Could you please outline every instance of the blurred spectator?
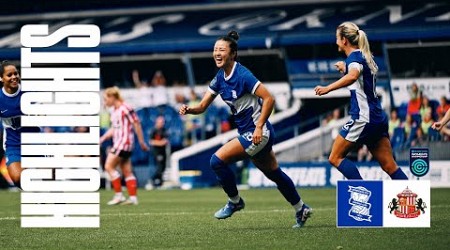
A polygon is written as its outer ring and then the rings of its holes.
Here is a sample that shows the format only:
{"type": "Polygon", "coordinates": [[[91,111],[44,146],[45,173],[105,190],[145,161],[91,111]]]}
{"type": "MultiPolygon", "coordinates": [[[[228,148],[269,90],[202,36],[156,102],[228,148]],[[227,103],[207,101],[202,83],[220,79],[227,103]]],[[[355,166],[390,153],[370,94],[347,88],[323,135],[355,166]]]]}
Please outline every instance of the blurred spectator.
{"type": "MultiPolygon", "coordinates": [[[[326,118],[322,121],[323,123],[323,125],[329,126],[333,126],[341,117],[341,112],[339,108],[335,108],[331,114],[327,114],[326,118]]],[[[331,130],[331,136],[333,142],[335,140],[339,133],[340,127],[336,127],[331,130]]],[[[330,151],[331,153],[332,145],[330,145],[330,147],[326,153],[325,151],[325,155],[329,155],[330,151]]]]}
{"type": "Polygon", "coordinates": [[[433,125],[434,121],[432,118],[432,113],[427,111],[420,125],[417,130],[417,137],[419,141],[420,145],[421,144],[428,139],[428,134],[429,128],[433,125]]]}
{"type": "Polygon", "coordinates": [[[408,146],[416,144],[415,143],[417,132],[416,133],[418,125],[414,120],[413,120],[411,115],[409,114],[407,114],[405,120],[405,121],[402,125],[404,129],[405,133],[405,138],[407,138],[407,142],[408,146]]]}
{"type": "Polygon", "coordinates": [[[99,115],[100,117],[100,128],[103,129],[109,129],[110,125],[110,111],[106,108],[102,108],[99,115]]]}
{"type": "Polygon", "coordinates": [[[371,161],[373,157],[368,148],[366,145],[361,145],[357,152],[357,161],[360,162],[367,161],[371,161]]]}
{"type": "Polygon", "coordinates": [[[166,79],[163,74],[162,71],[158,70],[159,71],[156,71],[152,79],[151,84],[153,88],[153,104],[155,107],[159,107],[164,106],[168,104],[168,93],[166,85],[166,79]]]}
{"type": "Polygon", "coordinates": [[[422,99],[422,103],[420,108],[419,111],[421,118],[422,121],[425,117],[427,113],[431,113],[429,114],[433,115],[434,111],[432,107],[430,106],[430,102],[427,96],[423,96],[422,99]]]}
{"type": "Polygon", "coordinates": [[[154,187],[161,187],[163,183],[163,174],[166,168],[167,158],[167,153],[166,148],[169,143],[168,137],[166,131],[164,127],[165,121],[163,116],[158,116],[155,122],[155,127],[150,136],[150,145],[152,146],[156,164],[156,170],[152,178],[151,183],[147,184],[146,187],[147,190],[151,189],[154,187]]]}
{"type": "MultiPolygon", "coordinates": [[[[203,113],[204,114],[194,115],[187,115],[186,118],[186,122],[185,126],[186,130],[187,145],[189,145],[193,144],[197,142],[197,140],[201,139],[201,135],[204,122],[205,114],[203,113]]],[[[196,94],[194,89],[191,89],[190,95],[190,99],[188,103],[188,106],[196,106],[201,101],[197,94],[196,94]]]]}
{"type": "Polygon", "coordinates": [[[440,102],[439,105],[436,110],[437,114],[437,115],[439,118],[444,117],[445,114],[450,107],[450,104],[447,103],[447,100],[445,96],[443,96],[440,98],[440,102]]]}
{"type": "Polygon", "coordinates": [[[420,108],[422,103],[421,98],[422,100],[422,94],[418,87],[418,85],[414,82],[411,86],[409,93],[410,95],[410,99],[408,103],[407,110],[407,114],[413,115],[418,114],[419,114],[420,108]]]}
{"type": "Polygon", "coordinates": [[[133,70],[132,73],[132,77],[135,87],[139,89],[137,98],[139,99],[140,106],[145,107],[149,107],[153,106],[152,93],[151,85],[148,81],[142,80],[140,78],[138,70],[133,70]]]}
{"type": "MultiPolygon", "coordinates": [[[[327,125],[329,126],[333,126],[341,117],[341,113],[339,108],[335,108],[337,109],[334,109],[331,115],[331,119],[329,119],[327,125]]],[[[340,128],[334,128],[331,133],[332,140],[335,140],[339,132],[340,128]]]]}
{"type": "Polygon", "coordinates": [[[395,128],[400,127],[401,123],[400,119],[398,118],[397,111],[396,109],[393,109],[390,114],[389,125],[388,132],[390,137],[392,138],[395,128]]]}

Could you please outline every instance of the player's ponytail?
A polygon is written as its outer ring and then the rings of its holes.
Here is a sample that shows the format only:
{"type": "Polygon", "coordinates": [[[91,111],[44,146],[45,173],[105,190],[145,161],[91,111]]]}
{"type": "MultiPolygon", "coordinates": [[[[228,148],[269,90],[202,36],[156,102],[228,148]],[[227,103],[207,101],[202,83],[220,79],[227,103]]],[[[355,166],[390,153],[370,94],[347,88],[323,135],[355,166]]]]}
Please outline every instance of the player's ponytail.
{"type": "Polygon", "coordinates": [[[112,87],[110,87],[105,89],[104,93],[109,97],[112,96],[116,99],[120,101],[123,101],[123,99],[120,93],[120,91],[118,87],[116,86],[112,87]]]}
{"type": "Polygon", "coordinates": [[[366,62],[370,69],[372,73],[372,74],[376,74],[378,70],[378,67],[375,62],[373,58],[373,56],[370,50],[370,47],[368,39],[366,34],[363,30],[359,30],[357,31],[358,35],[358,46],[360,49],[366,61],[366,62]]]}
{"type": "Polygon", "coordinates": [[[378,67],[373,58],[373,56],[370,50],[370,47],[366,33],[362,30],[355,24],[351,22],[345,22],[339,25],[337,29],[341,37],[345,37],[349,41],[351,45],[358,46],[361,51],[372,74],[376,74],[378,70],[378,67]]]}

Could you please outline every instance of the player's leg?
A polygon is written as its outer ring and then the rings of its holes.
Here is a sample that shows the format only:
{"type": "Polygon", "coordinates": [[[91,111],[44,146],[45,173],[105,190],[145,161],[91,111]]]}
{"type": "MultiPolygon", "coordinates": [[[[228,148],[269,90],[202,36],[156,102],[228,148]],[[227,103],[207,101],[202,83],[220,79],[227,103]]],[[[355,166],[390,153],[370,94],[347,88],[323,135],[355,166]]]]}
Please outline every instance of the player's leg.
{"type": "Polygon", "coordinates": [[[120,173],[116,170],[116,166],[120,163],[121,159],[119,156],[114,153],[112,153],[116,151],[113,151],[108,154],[105,164],[105,170],[108,174],[110,178],[115,194],[112,200],[108,202],[108,205],[115,205],[125,201],[125,198],[123,197],[121,183],[121,178],[120,173]]]}
{"type": "Polygon", "coordinates": [[[131,160],[128,156],[127,159],[123,159],[120,164],[121,169],[125,179],[126,185],[129,195],[129,199],[122,204],[131,204],[136,205],[138,204],[137,195],[137,181],[132,171],[132,167],[131,160]]]}
{"type": "Polygon", "coordinates": [[[6,165],[10,176],[15,185],[19,188],[21,188],[20,180],[21,176],[21,174],[23,170],[21,166],[21,155],[20,148],[10,148],[5,151],[6,160],[6,165]]]}
{"type": "Polygon", "coordinates": [[[215,217],[219,219],[224,219],[229,217],[235,212],[243,209],[245,205],[244,202],[240,196],[237,187],[234,172],[229,168],[228,164],[244,158],[248,157],[243,147],[237,138],[230,141],[221,147],[216,153],[211,156],[210,165],[216,174],[217,179],[222,186],[223,189],[229,198],[228,203],[221,209],[215,213],[215,217]]]}
{"type": "Polygon", "coordinates": [[[404,172],[397,165],[394,159],[390,142],[388,138],[384,136],[374,144],[369,146],[369,149],[375,159],[379,162],[382,169],[393,179],[399,179],[406,180],[408,179],[404,172]]]}
{"type": "Polygon", "coordinates": [[[161,186],[163,181],[162,180],[163,173],[165,169],[166,159],[165,154],[159,153],[156,156],[156,166],[157,168],[154,176],[153,183],[155,187],[159,187],[161,186]]]}
{"type": "Polygon", "coordinates": [[[330,152],[329,160],[330,164],[335,167],[348,179],[362,179],[362,178],[355,164],[350,160],[346,158],[347,155],[350,151],[355,145],[356,143],[346,140],[340,133],[336,138],[333,144],[331,154],[330,152]]]}
{"type": "Polygon", "coordinates": [[[285,174],[279,166],[274,153],[272,149],[271,151],[262,152],[258,154],[251,158],[254,165],[264,173],[266,177],[276,183],[277,187],[280,192],[284,197],[293,207],[296,213],[296,217],[297,223],[294,227],[302,227],[306,221],[312,214],[312,209],[303,202],[299,195],[291,178],[285,174]]]}
{"type": "Polygon", "coordinates": [[[15,161],[17,162],[12,162],[7,164],[7,170],[11,179],[18,188],[22,188],[21,187],[20,181],[21,173],[23,170],[21,167],[21,162],[19,161],[15,161]]]}

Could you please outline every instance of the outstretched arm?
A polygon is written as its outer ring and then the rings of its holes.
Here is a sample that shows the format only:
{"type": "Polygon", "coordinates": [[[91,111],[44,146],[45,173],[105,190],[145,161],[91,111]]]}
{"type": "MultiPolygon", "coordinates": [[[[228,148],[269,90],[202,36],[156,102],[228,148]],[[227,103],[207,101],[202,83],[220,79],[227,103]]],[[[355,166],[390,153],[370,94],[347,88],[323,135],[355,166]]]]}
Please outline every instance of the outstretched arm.
{"type": "Polygon", "coordinates": [[[436,122],[432,125],[432,128],[439,131],[449,122],[450,118],[450,109],[449,109],[444,116],[440,121],[436,122]]]}
{"type": "Polygon", "coordinates": [[[182,105],[179,110],[179,114],[181,115],[190,114],[200,114],[204,112],[210,105],[213,101],[216,96],[211,93],[208,90],[203,97],[203,98],[199,104],[195,106],[191,107],[190,107],[186,105],[182,105]]]}
{"type": "Polygon", "coordinates": [[[332,83],[327,86],[321,86],[319,85],[315,87],[315,91],[316,95],[321,96],[326,94],[337,89],[351,85],[353,83],[359,78],[360,73],[359,69],[351,68],[347,74],[342,77],[338,80],[332,83]]]}

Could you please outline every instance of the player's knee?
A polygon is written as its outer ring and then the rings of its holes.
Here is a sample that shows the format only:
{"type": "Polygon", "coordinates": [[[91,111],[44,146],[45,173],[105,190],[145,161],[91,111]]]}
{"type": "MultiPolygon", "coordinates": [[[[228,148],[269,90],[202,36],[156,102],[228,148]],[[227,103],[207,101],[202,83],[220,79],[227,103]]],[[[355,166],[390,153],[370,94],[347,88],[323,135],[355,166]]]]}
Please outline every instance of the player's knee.
{"type": "Polygon", "coordinates": [[[339,159],[339,157],[334,156],[336,155],[330,154],[329,158],[328,159],[329,162],[332,166],[337,167],[338,167],[341,159],[339,159]]]}
{"type": "Polygon", "coordinates": [[[219,158],[214,154],[213,154],[210,160],[210,165],[213,170],[218,169],[225,166],[225,163],[219,158]]]}
{"type": "Polygon", "coordinates": [[[16,174],[11,171],[10,175],[11,179],[14,183],[20,183],[20,174],[16,174]]]}
{"type": "Polygon", "coordinates": [[[110,162],[106,162],[105,165],[105,170],[109,172],[112,171],[116,170],[115,169],[115,165],[114,167],[110,162]]]}

